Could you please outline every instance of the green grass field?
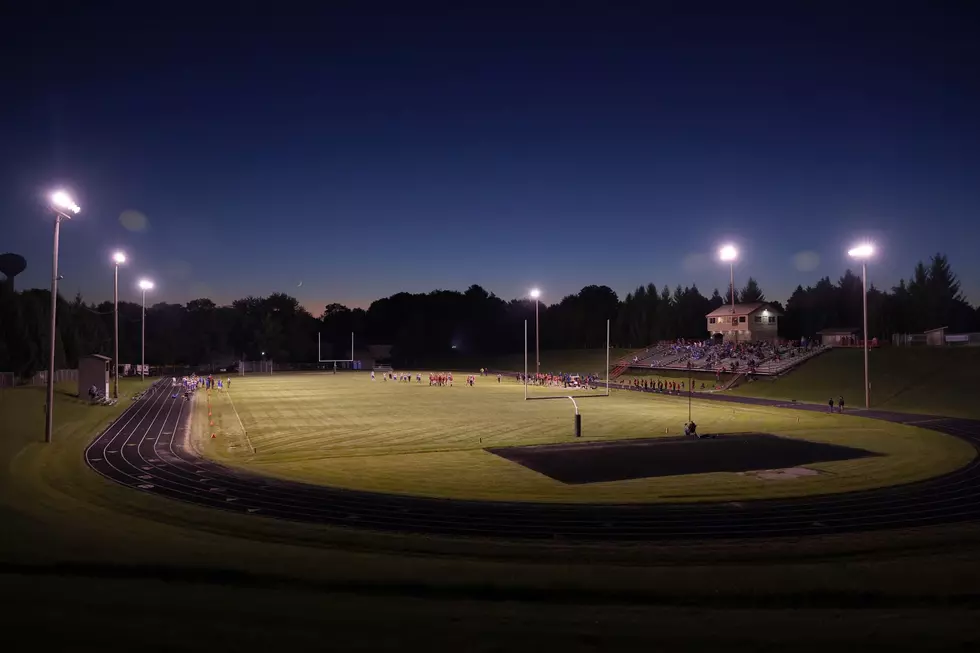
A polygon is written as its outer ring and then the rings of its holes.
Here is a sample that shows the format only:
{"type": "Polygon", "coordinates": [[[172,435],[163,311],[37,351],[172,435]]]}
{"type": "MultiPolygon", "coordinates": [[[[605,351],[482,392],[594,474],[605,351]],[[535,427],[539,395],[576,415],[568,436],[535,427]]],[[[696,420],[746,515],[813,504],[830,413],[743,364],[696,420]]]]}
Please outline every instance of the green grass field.
{"type": "MultiPolygon", "coordinates": [[[[871,406],[878,409],[980,419],[980,402],[976,401],[978,373],[980,366],[980,348],[885,348],[870,351],[871,406]]],[[[732,394],[825,403],[831,397],[843,395],[848,405],[856,407],[864,405],[863,380],[863,352],[859,349],[836,349],[816,357],[796,370],[774,380],[763,379],[734,388],[732,394]]]]}
{"type": "Polygon", "coordinates": [[[5,390],[0,399],[0,610],[18,632],[42,633],[49,650],[131,650],[136,643],[147,649],[218,650],[264,646],[323,646],[324,642],[351,650],[441,645],[468,650],[633,650],[655,639],[670,650],[773,650],[822,651],[835,644],[863,650],[975,649],[978,600],[974,581],[980,572],[980,526],[971,525],[795,540],[629,545],[581,545],[454,540],[320,527],[208,510],[124,488],[87,469],[81,454],[100,428],[125,407],[91,407],[59,394],[55,443],[41,445],[43,389],[5,390]]]}
{"type": "MultiPolygon", "coordinates": [[[[973,458],[974,448],[957,439],[924,429],[846,416],[699,401],[692,402],[692,415],[703,433],[762,432],[867,449],[885,456],[810,465],[826,474],[788,481],[762,482],[753,476],[731,473],[700,474],[568,486],[485,451],[486,447],[512,446],[572,442],[573,405],[567,400],[523,401],[523,384],[478,376],[475,388],[457,382],[455,387],[430,387],[426,384],[372,381],[367,373],[338,374],[253,376],[233,381],[233,390],[210,393],[215,427],[209,426],[204,402],[197,403],[197,446],[209,457],[265,474],[349,488],[450,498],[575,502],[699,501],[781,497],[849,491],[919,480],[957,469],[973,458]]],[[[583,419],[583,442],[680,435],[688,414],[688,399],[614,390],[610,396],[578,399],[583,419]]],[[[562,395],[561,389],[531,388],[531,397],[562,395]]]]}
{"type": "MultiPolygon", "coordinates": [[[[115,406],[92,406],[87,400],[77,398],[77,385],[73,382],[56,384],[55,396],[53,440],[70,438],[78,433],[93,433],[121,412],[130,402],[131,396],[151,383],[149,379],[144,383],[138,379],[121,377],[119,385],[120,402],[115,406]]],[[[0,390],[0,416],[2,416],[4,437],[0,441],[0,446],[18,445],[26,441],[43,442],[45,421],[45,386],[25,386],[0,390]]]]}

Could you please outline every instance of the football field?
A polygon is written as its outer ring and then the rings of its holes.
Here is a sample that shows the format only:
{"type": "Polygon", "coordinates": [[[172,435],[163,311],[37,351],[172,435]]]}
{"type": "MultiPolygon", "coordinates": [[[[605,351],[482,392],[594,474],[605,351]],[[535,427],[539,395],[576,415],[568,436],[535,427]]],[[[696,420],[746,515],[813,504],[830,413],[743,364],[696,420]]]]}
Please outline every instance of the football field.
{"type": "MultiPolygon", "coordinates": [[[[421,383],[374,380],[366,373],[235,376],[231,388],[196,398],[193,426],[195,446],[207,457],[261,474],[330,486],[420,496],[511,501],[590,502],[712,501],[814,495],[893,485],[932,477],[964,466],[975,455],[969,444],[934,431],[839,414],[824,414],[694,399],[689,406],[700,433],[717,434],[760,433],[811,443],[859,448],[868,456],[806,464],[807,474],[772,478],[750,471],[664,474],[594,482],[567,483],[494,452],[506,448],[593,442],[601,443],[680,436],[688,416],[688,397],[615,391],[608,397],[584,397],[596,392],[555,388],[530,388],[531,401],[524,401],[524,386],[512,379],[477,376],[475,387],[465,386],[465,374],[457,374],[454,387],[430,387],[425,373],[421,383]],[[574,405],[567,399],[536,400],[544,396],[575,396],[583,423],[583,438],[573,437],[574,405]]],[[[766,469],[765,461],[760,459],[758,469],[766,469]]]]}

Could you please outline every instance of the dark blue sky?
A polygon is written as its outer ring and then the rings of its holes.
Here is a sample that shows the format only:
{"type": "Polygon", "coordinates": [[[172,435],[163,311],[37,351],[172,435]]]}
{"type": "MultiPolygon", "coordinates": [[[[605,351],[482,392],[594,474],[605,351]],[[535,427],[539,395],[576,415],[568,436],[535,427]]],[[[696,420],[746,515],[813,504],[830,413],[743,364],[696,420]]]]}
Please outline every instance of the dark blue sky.
{"type": "Polygon", "coordinates": [[[6,68],[0,177],[0,250],[23,253],[30,263],[18,287],[49,284],[51,217],[43,211],[43,191],[62,183],[74,190],[84,211],[62,230],[62,292],[99,300],[111,297],[110,252],[120,246],[133,259],[123,275],[123,298],[136,298],[135,279],[144,272],[160,285],[156,298],[182,302],[204,295],[220,301],[284,290],[318,313],[331,300],[359,306],[391,293],[482,285],[508,300],[539,284],[550,302],[589,283],[607,284],[623,295],[640,283],[698,285],[705,294],[727,285],[728,268],[713,259],[717,245],[732,239],[743,249],[735,283],[755,275],[769,298],[784,301],[796,285],[843,274],[849,244],[869,236],[882,248],[870,278],[888,288],[937,250],[947,253],[970,301],[980,302],[980,64],[980,23],[971,3],[923,3],[920,12],[901,14],[866,3],[811,14],[781,2],[755,14],[731,2],[684,10],[695,3],[655,3],[660,9],[615,9],[612,3],[562,3],[512,11],[437,7],[411,15],[370,4],[373,15],[344,10],[279,18],[251,14],[126,16],[113,11],[26,16],[5,26],[3,52],[6,68]]]}

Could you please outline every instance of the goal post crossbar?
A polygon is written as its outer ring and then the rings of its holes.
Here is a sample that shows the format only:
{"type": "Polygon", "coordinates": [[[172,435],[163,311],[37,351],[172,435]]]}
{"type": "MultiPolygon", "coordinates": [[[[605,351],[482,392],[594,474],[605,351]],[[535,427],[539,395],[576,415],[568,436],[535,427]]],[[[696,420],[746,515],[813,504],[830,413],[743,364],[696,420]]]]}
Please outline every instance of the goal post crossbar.
{"type": "Polygon", "coordinates": [[[605,394],[587,394],[585,395],[576,395],[572,396],[566,395],[540,396],[537,397],[533,396],[526,397],[528,401],[546,400],[561,400],[572,399],[573,401],[588,398],[603,398],[609,396],[605,394]]]}

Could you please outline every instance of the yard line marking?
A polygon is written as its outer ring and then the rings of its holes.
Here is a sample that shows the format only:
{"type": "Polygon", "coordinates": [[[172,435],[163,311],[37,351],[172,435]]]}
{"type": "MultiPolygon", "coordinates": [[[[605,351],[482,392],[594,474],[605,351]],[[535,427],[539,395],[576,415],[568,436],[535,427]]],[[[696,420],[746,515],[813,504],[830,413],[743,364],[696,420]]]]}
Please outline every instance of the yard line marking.
{"type": "Polygon", "coordinates": [[[229,389],[227,395],[242,429],[244,436],[245,434],[246,441],[252,453],[256,453],[252,444],[235,405],[229,389]]]}

